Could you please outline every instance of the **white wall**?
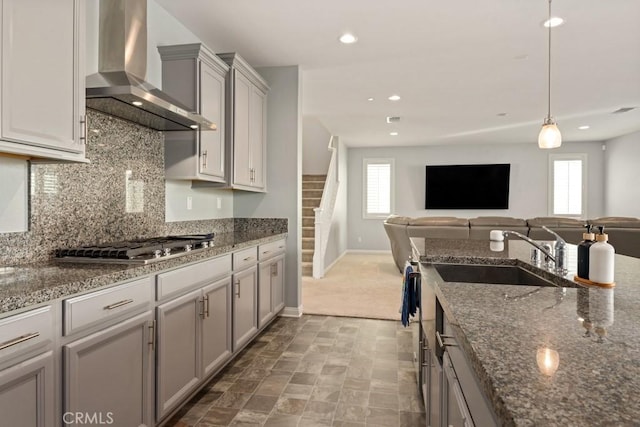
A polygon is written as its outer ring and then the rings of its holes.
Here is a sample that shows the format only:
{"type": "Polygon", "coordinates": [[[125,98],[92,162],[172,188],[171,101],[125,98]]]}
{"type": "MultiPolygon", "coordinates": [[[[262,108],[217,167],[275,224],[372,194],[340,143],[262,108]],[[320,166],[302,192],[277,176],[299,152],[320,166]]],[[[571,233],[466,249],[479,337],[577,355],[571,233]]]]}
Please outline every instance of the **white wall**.
{"type": "MultiPolygon", "coordinates": [[[[233,192],[211,188],[191,189],[191,181],[167,181],[165,188],[166,206],[165,218],[167,222],[192,220],[226,218],[231,217],[233,212],[233,192]],[[187,209],[186,197],[192,197],[192,210],[187,209]],[[217,208],[219,198],[221,208],[217,208]]],[[[201,42],[196,35],[174,18],[153,0],[147,0],[147,68],[146,81],[161,89],[162,79],[162,61],[156,46],[201,42]]],[[[98,72],[99,9],[99,0],[86,0],[87,20],[86,73],[91,74],[98,72]]],[[[215,45],[209,47],[215,50],[215,45]]]]}
{"type": "Polygon", "coordinates": [[[301,305],[300,285],[301,281],[301,217],[302,133],[301,110],[301,80],[299,68],[295,66],[288,67],[268,67],[257,69],[258,73],[268,82],[270,89],[268,94],[267,139],[267,193],[255,193],[238,191],[234,193],[234,217],[255,217],[288,218],[288,231],[285,284],[285,303],[288,310],[297,310],[301,305]]]}
{"type": "Polygon", "coordinates": [[[303,155],[302,168],[303,174],[323,175],[327,173],[331,156],[331,152],[327,149],[331,134],[316,117],[303,117],[303,131],[302,135],[303,155]]]}
{"type": "Polygon", "coordinates": [[[524,218],[548,216],[547,197],[548,171],[548,157],[550,153],[588,153],[588,211],[586,217],[602,216],[604,212],[604,153],[600,142],[584,143],[563,143],[562,147],[551,151],[541,150],[534,144],[461,145],[383,148],[349,148],[348,223],[348,249],[390,250],[390,246],[382,225],[382,220],[362,219],[363,158],[379,157],[395,159],[395,188],[396,200],[394,213],[413,217],[424,216],[455,216],[469,218],[479,216],[508,216],[524,218]],[[474,163],[511,163],[511,170],[509,210],[424,210],[425,185],[425,165],[452,164],[469,164],[474,163]]]}
{"type": "Polygon", "coordinates": [[[605,216],[623,216],[640,217],[640,180],[640,131],[613,139],[606,142],[605,161],[606,176],[605,191],[605,201],[606,205],[605,216]]]}

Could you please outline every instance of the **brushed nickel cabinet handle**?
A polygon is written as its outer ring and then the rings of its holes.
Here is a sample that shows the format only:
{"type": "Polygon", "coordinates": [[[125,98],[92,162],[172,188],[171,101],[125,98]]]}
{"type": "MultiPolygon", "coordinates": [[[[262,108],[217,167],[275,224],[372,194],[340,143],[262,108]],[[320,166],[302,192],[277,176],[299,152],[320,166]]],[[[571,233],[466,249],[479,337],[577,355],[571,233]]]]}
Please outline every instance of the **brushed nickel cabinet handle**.
{"type": "Polygon", "coordinates": [[[83,145],[85,145],[87,140],[87,123],[86,116],[80,116],[80,120],[81,130],[79,140],[83,145]]]}
{"type": "Polygon", "coordinates": [[[457,344],[453,343],[444,343],[443,339],[452,339],[456,340],[454,336],[446,335],[441,335],[437,330],[436,333],[436,338],[440,347],[453,346],[457,346],[457,344]]]}
{"type": "Polygon", "coordinates": [[[240,297],[240,281],[238,280],[236,280],[235,284],[237,288],[236,295],[239,299],[240,297]]]}
{"type": "Polygon", "coordinates": [[[206,150],[204,150],[202,154],[203,162],[203,168],[207,169],[207,163],[208,151],[206,150]]]}
{"type": "Polygon", "coordinates": [[[102,309],[106,310],[110,310],[129,304],[134,302],[134,300],[132,299],[126,299],[106,306],[102,309]]]}
{"type": "Polygon", "coordinates": [[[248,261],[253,259],[254,258],[253,256],[249,256],[249,257],[244,258],[243,261],[248,261]]]}
{"type": "Polygon", "coordinates": [[[35,338],[39,336],[41,334],[38,332],[34,332],[32,333],[26,334],[5,342],[0,344],[0,350],[3,350],[10,347],[26,341],[35,338]]]}
{"type": "Polygon", "coordinates": [[[205,301],[204,297],[198,299],[198,303],[200,304],[200,310],[199,315],[203,320],[205,317],[205,301]]]}
{"type": "Polygon", "coordinates": [[[148,326],[149,330],[149,337],[150,341],[147,343],[151,346],[151,350],[154,351],[155,349],[155,331],[156,321],[152,320],[150,325],[148,326]]]}
{"type": "Polygon", "coordinates": [[[209,318],[210,316],[209,307],[210,309],[209,302],[209,295],[205,295],[204,298],[205,309],[204,310],[205,318],[209,318]]]}

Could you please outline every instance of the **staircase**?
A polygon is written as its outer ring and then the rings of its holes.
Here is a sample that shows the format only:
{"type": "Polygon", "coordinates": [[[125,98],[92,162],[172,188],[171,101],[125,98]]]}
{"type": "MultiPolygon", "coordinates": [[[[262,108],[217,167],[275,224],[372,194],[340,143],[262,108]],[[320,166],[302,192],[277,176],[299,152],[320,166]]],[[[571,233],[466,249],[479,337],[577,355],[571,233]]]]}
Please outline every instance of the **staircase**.
{"type": "Polygon", "coordinates": [[[314,209],[320,206],[323,191],[326,178],[326,175],[303,175],[302,186],[302,276],[311,276],[313,268],[313,259],[315,243],[315,214],[314,209]]]}

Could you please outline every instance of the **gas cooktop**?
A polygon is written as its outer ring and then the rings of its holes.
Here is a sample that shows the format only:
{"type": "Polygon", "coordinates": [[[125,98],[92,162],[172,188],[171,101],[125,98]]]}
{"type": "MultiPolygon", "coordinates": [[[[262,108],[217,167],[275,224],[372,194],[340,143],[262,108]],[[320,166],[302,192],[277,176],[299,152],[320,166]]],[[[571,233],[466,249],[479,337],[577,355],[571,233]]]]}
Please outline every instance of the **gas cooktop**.
{"type": "Polygon", "coordinates": [[[161,261],[199,252],[214,245],[213,241],[214,233],[205,234],[166,236],[115,242],[69,248],[57,249],[55,253],[56,260],[60,262],[87,263],[145,264],[161,261]]]}

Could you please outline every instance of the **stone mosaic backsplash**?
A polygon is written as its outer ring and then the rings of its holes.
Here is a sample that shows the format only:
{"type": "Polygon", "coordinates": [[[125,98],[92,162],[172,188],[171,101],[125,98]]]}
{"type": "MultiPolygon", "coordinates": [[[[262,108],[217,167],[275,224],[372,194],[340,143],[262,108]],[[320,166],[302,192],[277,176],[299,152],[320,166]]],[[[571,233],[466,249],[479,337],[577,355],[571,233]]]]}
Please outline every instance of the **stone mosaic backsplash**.
{"type": "Polygon", "coordinates": [[[89,132],[86,153],[90,164],[30,164],[30,220],[28,232],[0,234],[0,266],[48,260],[56,248],[164,235],[213,232],[220,233],[234,231],[234,226],[244,230],[260,225],[286,231],[287,220],[236,219],[232,218],[165,223],[164,140],[163,133],[91,110],[87,110],[89,132]]]}

